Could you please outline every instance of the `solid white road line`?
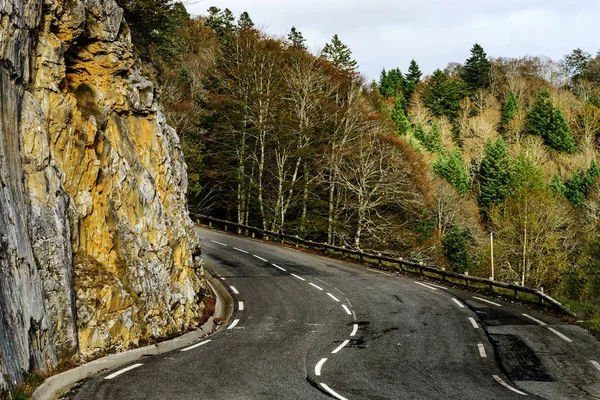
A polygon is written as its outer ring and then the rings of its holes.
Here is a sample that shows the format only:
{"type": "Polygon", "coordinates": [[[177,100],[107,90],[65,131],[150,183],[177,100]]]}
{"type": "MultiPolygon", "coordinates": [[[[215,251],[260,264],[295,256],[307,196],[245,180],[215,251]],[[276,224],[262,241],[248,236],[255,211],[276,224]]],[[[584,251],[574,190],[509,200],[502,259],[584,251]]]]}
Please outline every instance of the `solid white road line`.
{"type": "Polygon", "coordinates": [[[479,326],[474,318],[470,317],[468,317],[468,318],[471,323],[473,327],[473,328],[478,329],[479,327],[479,326]]]}
{"type": "Polygon", "coordinates": [[[527,396],[527,394],[509,385],[505,382],[498,376],[497,375],[493,375],[493,377],[496,381],[510,390],[518,394],[525,396],[527,396]]]}
{"type": "Polygon", "coordinates": [[[316,364],[315,369],[315,374],[316,376],[320,376],[321,375],[321,371],[324,364],[327,360],[327,358],[323,358],[316,364]]]}
{"type": "Polygon", "coordinates": [[[283,268],[273,263],[272,264],[272,265],[280,270],[285,272],[286,270],[283,268]]]}
{"type": "Polygon", "coordinates": [[[348,340],[346,340],[334,350],[333,349],[332,354],[334,354],[338,352],[342,349],[351,341],[348,340]]]}
{"type": "Polygon", "coordinates": [[[212,242],[222,246],[226,247],[229,245],[213,240],[210,241],[212,242]]]}
{"type": "Polygon", "coordinates": [[[308,282],[310,283],[309,284],[317,289],[322,291],[324,289],[320,287],[313,283],[308,282]]]}
{"type": "Polygon", "coordinates": [[[465,307],[460,301],[455,298],[452,298],[452,299],[460,308],[464,308],[465,307]]]}
{"type": "Polygon", "coordinates": [[[324,383],[320,383],[320,384],[323,388],[325,390],[329,393],[335,398],[339,400],[348,400],[348,399],[340,395],[334,391],[328,386],[324,383]]]}
{"type": "Polygon", "coordinates": [[[234,247],[234,250],[236,250],[243,253],[248,254],[249,252],[245,250],[234,247]]]}
{"type": "Polygon", "coordinates": [[[472,298],[483,302],[491,304],[498,307],[501,307],[501,304],[496,303],[486,299],[479,297],[473,296],[472,298]]]}
{"type": "Polygon", "coordinates": [[[479,342],[478,347],[480,355],[482,358],[486,358],[487,357],[484,345],[480,343],[479,342]]]}
{"type": "Polygon", "coordinates": [[[227,329],[230,330],[228,329],[232,329],[239,323],[239,319],[235,319],[231,325],[230,326],[229,325],[227,329]]]}
{"type": "Polygon", "coordinates": [[[244,309],[244,303],[243,301],[239,301],[238,305],[238,309],[239,311],[243,311],[244,309]]]}
{"type": "Polygon", "coordinates": [[[437,289],[428,285],[424,284],[420,282],[413,282],[415,283],[422,286],[432,290],[435,291],[437,291],[437,289]]]}
{"type": "Polygon", "coordinates": [[[188,347],[180,350],[182,351],[180,352],[186,352],[190,350],[194,349],[210,342],[212,341],[210,340],[206,340],[188,347]]]}
{"type": "Polygon", "coordinates": [[[261,260],[265,262],[268,262],[268,260],[257,255],[253,255],[254,257],[261,260]]]}
{"type": "Polygon", "coordinates": [[[590,360],[590,362],[594,367],[600,371],[600,363],[598,363],[598,362],[594,360],[590,360]]]}
{"type": "Polygon", "coordinates": [[[346,305],[342,305],[342,306],[348,315],[352,315],[351,311],[350,311],[346,305]]]}
{"type": "Polygon", "coordinates": [[[353,329],[350,335],[351,336],[355,336],[358,330],[358,324],[354,324],[353,327],[353,329]]]}
{"type": "Polygon", "coordinates": [[[138,363],[125,368],[118,371],[109,375],[104,378],[105,380],[109,380],[114,378],[122,374],[131,370],[139,367],[143,365],[144,364],[138,363]]]}
{"type": "Polygon", "coordinates": [[[299,276],[292,273],[293,274],[289,274],[292,276],[302,281],[305,281],[305,279],[299,276]]]}
{"type": "Polygon", "coordinates": [[[239,294],[239,292],[234,286],[230,285],[231,290],[235,293],[233,294],[239,294]]]}
{"type": "Polygon", "coordinates": [[[425,284],[431,286],[444,290],[448,290],[447,288],[439,285],[428,282],[425,284]]]}
{"type": "Polygon", "coordinates": [[[330,293],[327,293],[327,295],[331,297],[331,298],[337,302],[341,301],[340,300],[330,293]]]}
{"type": "Polygon", "coordinates": [[[568,342],[572,342],[572,340],[570,338],[551,327],[547,327],[547,329],[554,333],[562,339],[568,342]]]}
{"type": "Polygon", "coordinates": [[[200,239],[205,240],[206,238],[202,236],[198,236],[200,239]]]}
{"type": "Polygon", "coordinates": [[[548,325],[546,323],[527,314],[523,313],[522,315],[534,321],[540,325],[544,326],[548,325]]]}

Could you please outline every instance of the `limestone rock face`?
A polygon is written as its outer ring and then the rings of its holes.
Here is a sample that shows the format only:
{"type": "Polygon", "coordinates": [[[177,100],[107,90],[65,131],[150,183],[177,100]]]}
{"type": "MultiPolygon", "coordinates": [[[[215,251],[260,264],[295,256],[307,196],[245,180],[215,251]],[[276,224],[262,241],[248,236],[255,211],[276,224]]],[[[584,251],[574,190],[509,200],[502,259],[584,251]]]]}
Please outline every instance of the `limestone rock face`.
{"type": "Polygon", "coordinates": [[[185,201],[187,178],[178,137],[167,123],[158,103],[155,86],[136,68],[128,27],[115,0],[0,0],[0,390],[19,382],[21,370],[48,370],[74,357],[87,358],[124,349],[196,327],[203,317],[205,284],[197,260],[191,259],[199,247],[185,201]]]}

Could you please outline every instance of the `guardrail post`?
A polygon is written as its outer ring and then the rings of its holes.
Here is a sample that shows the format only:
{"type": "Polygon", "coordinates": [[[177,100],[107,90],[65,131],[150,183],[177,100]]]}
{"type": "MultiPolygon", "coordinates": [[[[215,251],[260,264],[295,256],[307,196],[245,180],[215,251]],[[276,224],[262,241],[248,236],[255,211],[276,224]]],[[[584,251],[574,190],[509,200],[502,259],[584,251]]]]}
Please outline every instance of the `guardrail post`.
{"type": "Polygon", "coordinates": [[[441,268],[442,272],[441,273],[442,278],[442,282],[445,282],[446,278],[446,275],[445,268],[441,268]]]}
{"type": "Polygon", "coordinates": [[[228,230],[228,226],[226,223],[224,226],[224,231],[227,232],[228,230]]]}
{"type": "Polygon", "coordinates": [[[518,295],[518,290],[516,289],[514,289],[514,296],[516,300],[519,298],[518,295]]]}
{"type": "Polygon", "coordinates": [[[382,263],[381,257],[381,253],[378,253],[378,266],[381,267],[382,263]]]}
{"type": "Polygon", "coordinates": [[[212,221],[209,221],[209,227],[212,228],[212,221]]]}

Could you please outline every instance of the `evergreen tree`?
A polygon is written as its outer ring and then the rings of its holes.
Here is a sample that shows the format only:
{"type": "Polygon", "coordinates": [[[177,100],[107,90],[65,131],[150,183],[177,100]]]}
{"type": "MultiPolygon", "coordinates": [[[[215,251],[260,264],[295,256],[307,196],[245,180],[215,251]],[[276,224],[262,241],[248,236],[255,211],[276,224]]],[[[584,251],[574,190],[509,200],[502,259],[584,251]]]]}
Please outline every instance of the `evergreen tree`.
{"type": "Polygon", "coordinates": [[[475,92],[477,89],[489,87],[490,81],[489,82],[490,74],[491,64],[487,57],[487,55],[483,49],[479,44],[475,44],[471,50],[471,57],[467,59],[463,68],[462,69],[461,77],[467,85],[471,92],[475,92]]]}
{"type": "Polygon", "coordinates": [[[480,191],[479,198],[480,205],[487,211],[491,206],[499,204],[504,200],[509,189],[509,185],[511,180],[511,161],[508,152],[507,146],[501,136],[496,141],[488,140],[485,146],[485,154],[479,172],[480,191]]]}
{"type": "Polygon", "coordinates": [[[600,170],[595,161],[592,161],[588,170],[576,172],[563,184],[557,176],[554,177],[550,187],[557,193],[562,193],[573,206],[579,206],[583,204],[589,195],[597,177],[600,176],[600,170]]]}
{"type": "Polygon", "coordinates": [[[341,71],[348,73],[354,73],[358,67],[358,62],[351,58],[352,52],[339,38],[336,33],[332,38],[331,42],[325,45],[322,51],[322,57],[328,61],[341,71]]]}
{"type": "Polygon", "coordinates": [[[572,133],[560,109],[555,109],[550,98],[550,93],[548,89],[543,89],[538,92],[535,101],[528,113],[527,120],[526,131],[531,134],[541,136],[549,147],[561,152],[573,153],[575,150],[575,144],[572,133]]]}
{"type": "Polygon", "coordinates": [[[420,70],[418,65],[414,59],[412,59],[409,66],[408,71],[405,77],[406,84],[405,85],[405,97],[407,101],[410,101],[411,96],[420,80],[422,73],[420,70]]]}
{"type": "Polygon", "coordinates": [[[454,120],[460,108],[460,100],[466,95],[466,90],[464,82],[459,79],[450,80],[448,76],[438,68],[425,84],[423,100],[425,106],[429,108],[433,115],[438,117],[444,115],[448,116],[450,120],[454,120]]]}
{"type": "Polygon", "coordinates": [[[519,109],[519,108],[515,94],[511,91],[502,109],[502,123],[506,126],[516,115],[519,109]]]}
{"type": "Polygon", "coordinates": [[[384,68],[380,75],[380,79],[378,85],[379,90],[382,96],[387,97],[393,97],[400,96],[404,97],[404,89],[406,82],[404,77],[400,69],[396,68],[387,72],[384,68]]]}
{"type": "Polygon", "coordinates": [[[550,184],[550,189],[555,193],[564,195],[566,188],[564,184],[562,182],[557,174],[555,174],[550,184]]]}
{"type": "Polygon", "coordinates": [[[547,136],[545,138],[547,145],[556,150],[561,152],[572,153],[575,151],[576,147],[572,132],[567,123],[562,112],[558,107],[553,111],[551,124],[547,132],[547,136]]]}
{"type": "Polygon", "coordinates": [[[234,36],[237,34],[237,28],[235,24],[235,18],[229,9],[222,10],[213,6],[208,9],[209,15],[205,21],[206,26],[212,29],[220,43],[223,50],[230,50],[234,36]]]}
{"type": "Polygon", "coordinates": [[[293,25],[287,37],[287,43],[290,47],[298,49],[305,50],[307,49],[305,43],[306,39],[304,38],[302,32],[298,31],[293,25]]]}
{"type": "Polygon", "coordinates": [[[462,154],[457,149],[447,156],[442,156],[435,161],[432,165],[433,171],[450,183],[451,185],[455,187],[459,194],[464,195],[468,193],[471,189],[471,184],[462,154]]]}
{"type": "Polygon", "coordinates": [[[423,127],[419,124],[415,127],[415,131],[414,135],[419,141],[421,145],[431,153],[436,153],[441,154],[444,152],[444,148],[441,133],[441,129],[438,123],[434,122],[428,132],[425,131],[423,127]]]}
{"type": "Polygon", "coordinates": [[[246,29],[253,28],[255,25],[248,13],[248,12],[244,11],[240,16],[238,20],[238,27],[241,29],[246,29]]]}
{"type": "Polygon", "coordinates": [[[472,236],[468,230],[457,227],[451,227],[445,234],[442,241],[444,252],[455,270],[462,273],[468,270],[471,263],[471,258],[469,252],[473,242],[472,236]]]}
{"type": "Polygon", "coordinates": [[[411,125],[405,113],[404,108],[405,107],[404,98],[400,96],[398,96],[395,101],[393,109],[391,111],[391,118],[396,126],[396,130],[398,134],[403,135],[411,129],[411,125]]]}

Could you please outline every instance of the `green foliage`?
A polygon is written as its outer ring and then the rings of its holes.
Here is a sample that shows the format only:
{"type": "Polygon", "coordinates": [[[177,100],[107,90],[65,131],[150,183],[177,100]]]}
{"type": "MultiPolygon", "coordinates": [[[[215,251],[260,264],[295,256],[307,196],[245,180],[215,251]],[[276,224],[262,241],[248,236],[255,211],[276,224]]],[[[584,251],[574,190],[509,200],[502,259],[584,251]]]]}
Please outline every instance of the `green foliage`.
{"type": "Polygon", "coordinates": [[[423,100],[425,106],[429,108],[433,115],[437,117],[444,115],[448,116],[451,121],[455,119],[460,108],[460,100],[465,96],[467,92],[465,84],[461,79],[455,79],[451,80],[442,70],[437,69],[425,84],[423,100]]]}
{"type": "Polygon", "coordinates": [[[238,19],[238,27],[241,29],[250,29],[254,27],[255,25],[248,13],[248,12],[244,11],[240,16],[238,19]]]}
{"type": "Polygon", "coordinates": [[[415,89],[421,78],[422,74],[418,65],[414,59],[412,59],[409,66],[408,71],[405,77],[406,84],[405,87],[405,98],[409,101],[415,89]]]}
{"type": "Polygon", "coordinates": [[[404,107],[405,107],[404,98],[400,96],[398,96],[395,101],[393,109],[391,111],[391,119],[395,124],[396,128],[396,132],[401,135],[405,134],[411,129],[411,125],[408,119],[405,114],[404,107]]]}
{"type": "Polygon", "coordinates": [[[445,255],[451,263],[454,270],[462,273],[468,270],[471,264],[470,250],[473,244],[473,240],[472,236],[468,230],[457,227],[453,227],[445,233],[442,239],[442,243],[445,255]]]}
{"type": "Polygon", "coordinates": [[[354,73],[358,67],[358,64],[356,60],[352,59],[352,52],[339,38],[336,33],[331,40],[331,42],[325,45],[322,51],[322,57],[327,60],[339,70],[348,73],[354,73]]]}
{"type": "Polygon", "coordinates": [[[305,50],[307,49],[305,43],[306,39],[304,38],[302,32],[298,31],[293,25],[287,37],[287,41],[286,43],[291,47],[296,49],[305,50]]]}
{"type": "Polygon", "coordinates": [[[430,128],[429,132],[426,132],[422,125],[418,124],[415,128],[414,135],[419,141],[421,145],[431,153],[439,153],[441,154],[444,150],[442,139],[440,125],[435,121],[430,128]]]}
{"type": "Polygon", "coordinates": [[[502,123],[506,126],[516,115],[519,109],[518,103],[515,94],[511,91],[509,94],[507,99],[502,108],[502,123]]]}
{"type": "Polygon", "coordinates": [[[205,25],[212,29],[220,43],[223,50],[227,52],[231,48],[233,39],[237,33],[238,29],[235,23],[235,18],[232,12],[227,8],[223,10],[213,6],[208,9],[209,15],[205,21],[205,25]]]}
{"type": "Polygon", "coordinates": [[[181,54],[182,50],[181,40],[173,32],[185,22],[189,20],[190,16],[184,6],[181,2],[176,2],[167,14],[167,25],[161,30],[156,32],[151,44],[151,53],[153,57],[158,58],[170,66],[174,66],[176,62],[176,58],[181,54]]]}
{"type": "Polygon", "coordinates": [[[461,70],[461,77],[471,92],[475,92],[477,89],[484,88],[489,88],[490,80],[489,73],[490,75],[491,64],[487,57],[487,55],[483,49],[479,44],[475,44],[471,50],[471,57],[467,59],[464,66],[461,70]]]}
{"type": "Polygon", "coordinates": [[[130,28],[132,36],[132,40],[143,48],[146,48],[153,38],[160,32],[168,28],[169,20],[169,13],[173,5],[172,0],[117,0],[118,5],[124,9],[124,16],[130,28]]]}
{"type": "Polygon", "coordinates": [[[433,170],[440,176],[448,181],[451,185],[455,187],[459,194],[466,195],[471,189],[471,182],[461,153],[457,149],[447,156],[442,156],[435,161],[432,165],[433,170]]]}
{"type": "Polygon", "coordinates": [[[560,109],[554,107],[551,100],[549,90],[544,88],[538,92],[534,103],[528,113],[527,120],[526,131],[531,134],[541,136],[547,145],[557,151],[571,153],[575,152],[575,144],[572,133],[560,109]]]}
{"type": "Polygon", "coordinates": [[[404,89],[406,85],[405,79],[400,69],[396,68],[387,72],[384,68],[380,75],[380,79],[378,84],[378,88],[382,96],[387,97],[393,97],[402,96],[404,99],[404,89]]]}
{"type": "Polygon", "coordinates": [[[492,206],[502,203],[509,189],[509,185],[511,181],[511,162],[506,144],[500,136],[496,141],[488,140],[485,146],[485,154],[479,172],[480,193],[479,194],[479,203],[484,210],[488,210],[492,206]]]}
{"type": "Polygon", "coordinates": [[[536,164],[531,154],[526,151],[522,151],[515,159],[511,169],[510,179],[508,187],[508,191],[511,195],[522,190],[537,191],[542,191],[547,189],[546,181],[542,170],[536,164]]]}
{"type": "Polygon", "coordinates": [[[551,184],[553,192],[563,194],[573,206],[581,206],[585,201],[589,195],[597,177],[600,176],[600,170],[595,161],[592,161],[590,167],[585,171],[576,172],[563,184],[557,176],[555,175],[551,184]]]}

